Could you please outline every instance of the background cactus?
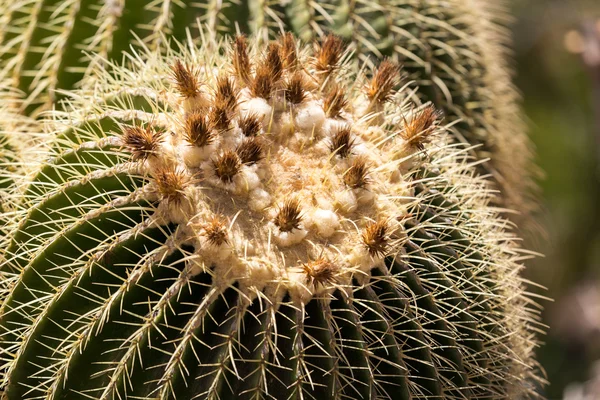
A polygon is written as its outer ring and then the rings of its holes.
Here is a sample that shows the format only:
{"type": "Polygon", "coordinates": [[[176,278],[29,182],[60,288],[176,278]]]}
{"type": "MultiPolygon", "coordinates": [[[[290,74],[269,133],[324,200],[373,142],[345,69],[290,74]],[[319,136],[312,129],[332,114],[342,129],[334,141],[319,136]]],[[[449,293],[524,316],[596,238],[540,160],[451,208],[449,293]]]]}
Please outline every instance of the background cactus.
{"type": "Polygon", "coordinates": [[[71,94],[65,112],[53,112],[53,139],[48,142],[48,159],[12,192],[18,207],[5,240],[0,321],[4,394],[7,399],[40,398],[275,398],[394,398],[516,398],[533,397],[538,372],[532,357],[536,319],[533,302],[525,296],[518,265],[524,256],[489,202],[491,195],[487,181],[477,176],[468,147],[452,142],[431,105],[416,106],[408,89],[395,90],[399,81],[398,65],[386,60],[366,77],[355,64],[342,62],[347,58],[338,39],[329,35],[313,52],[299,48],[290,34],[270,43],[237,38],[233,46],[224,46],[206,32],[200,45],[178,53],[159,49],[134,56],[128,66],[90,71],[95,87],[71,94]]]}
{"type": "Polygon", "coordinates": [[[350,47],[363,60],[367,57],[391,57],[403,65],[405,78],[420,86],[417,102],[432,102],[446,113],[449,122],[461,120],[451,130],[459,141],[479,146],[471,151],[480,160],[491,158],[491,162],[482,163],[478,170],[494,179],[495,189],[501,191],[498,204],[526,216],[536,209],[533,158],[530,144],[523,128],[506,61],[507,36],[504,26],[507,17],[501,2],[469,0],[401,0],[308,2],[303,0],[280,2],[270,0],[216,1],[182,1],[160,0],[150,2],[134,0],[89,1],[10,0],[0,3],[4,12],[0,22],[1,57],[4,77],[25,94],[21,109],[34,114],[52,106],[63,90],[94,83],[84,78],[90,66],[89,54],[96,53],[107,59],[121,61],[122,51],[129,51],[129,45],[155,47],[168,37],[185,40],[187,28],[195,28],[199,22],[222,34],[233,34],[237,31],[258,33],[266,39],[283,30],[291,30],[305,41],[333,32],[346,40],[350,47]]]}

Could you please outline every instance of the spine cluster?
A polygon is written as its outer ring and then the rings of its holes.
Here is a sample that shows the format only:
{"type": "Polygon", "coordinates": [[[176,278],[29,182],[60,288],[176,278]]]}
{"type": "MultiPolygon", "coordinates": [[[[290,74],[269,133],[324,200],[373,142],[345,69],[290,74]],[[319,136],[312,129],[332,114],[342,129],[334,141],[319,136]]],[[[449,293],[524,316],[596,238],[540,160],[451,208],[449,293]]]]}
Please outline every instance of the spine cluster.
{"type": "Polygon", "coordinates": [[[398,126],[395,137],[382,141],[384,132],[380,122],[385,106],[392,101],[400,80],[400,70],[393,62],[385,61],[375,70],[372,77],[344,91],[338,82],[345,55],[341,39],[331,35],[315,46],[314,56],[301,54],[292,35],[287,34],[267,45],[264,51],[251,54],[245,36],[235,37],[229,62],[218,72],[177,59],[171,64],[170,84],[176,93],[173,113],[164,119],[171,122],[167,127],[151,122],[123,126],[121,139],[134,161],[140,162],[152,178],[154,194],[161,199],[159,216],[165,221],[186,225],[198,252],[204,254],[203,265],[221,267],[224,285],[245,278],[245,285],[261,287],[275,285],[291,290],[307,301],[328,283],[348,286],[357,273],[364,279],[384,258],[402,236],[399,221],[405,212],[404,205],[412,193],[402,177],[408,171],[401,161],[420,151],[436,132],[440,116],[432,106],[416,111],[398,126]],[[258,261],[269,273],[252,271],[258,261]]]}

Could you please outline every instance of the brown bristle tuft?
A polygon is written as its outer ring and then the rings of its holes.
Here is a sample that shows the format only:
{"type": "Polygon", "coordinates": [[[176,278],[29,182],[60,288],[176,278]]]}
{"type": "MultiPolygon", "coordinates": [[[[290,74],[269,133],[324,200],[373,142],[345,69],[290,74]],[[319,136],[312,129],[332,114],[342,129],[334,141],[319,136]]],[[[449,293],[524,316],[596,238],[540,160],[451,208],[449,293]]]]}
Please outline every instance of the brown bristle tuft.
{"type": "Polygon", "coordinates": [[[211,126],[220,131],[229,130],[231,121],[229,114],[230,115],[226,104],[215,103],[211,109],[209,114],[209,118],[211,126]]]}
{"type": "Polygon", "coordinates": [[[320,286],[325,287],[331,286],[333,284],[337,283],[337,276],[336,276],[340,269],[337,265],[323,258],[302,265],[302,269],[307,276],[308,283],[313,285],[316,289],[320,286]]]}
{"type": "Polygon", "coordinates": [[[338,64],[342,57],[344,50],[344,45],[342,39],[330,33],[317,48],[315,54],[315,67],[318,72],[329,74],[338,67],[338,64]]]}
{"type": "Polygon", "coordinates": [[[183,64],[178,58],[171,68],[172,70],[172,76],[175,82],[178,92],[185,98],[192,98],[196,96],[200,93],[200,83],[197,77],[197,73],[193,67],[183,64]]]}
{"type": "Polygon", "coordinates": [[[330,149],[332,153],[338,154],[341,158],[347,158],[351,154],[352,148],[354,145],[354,140],[352,137],[351,127],[348,125],[344,125],[337,130],[333,135],[331,139],[330,149]]]}
{"type": "Polygon", "coordinates": [[[251,137],[256,136],[259,134],[262,127],[259,116],[255,114],[249,113],[239,119],[238,124],[239,128],[241,129],[243,134],[247,137],[251,137]]]}
{"type": "Polygon", "coordinates": [[[367,96],[372,102],[383,103],[389,101],[393,95],[393,89],[400,83],[400,70],[397,64],[389,60],[384,60],[377,69],[367,88],[367,96]]]}
{"type": "Polygon", "coordinates": [[[305,80],[302,72],[295,72],[291,77],[286,83],[285,92],[284,90],[286,100],[293,104],[300,104],[305,100],[306,96],[305,80]]]}
{"type": "Polygon", "coordinates": [[[144,127],[134,126],[123,128],[123,133],[122,140],[125,146],[131,151],[133,160],[135,161],[148,159],[152,155],[156,154],[160,147],[160,145],[164,138],[165,132],[155,130],[152,126],[148,125],[144,127]]]}
{"type": "Polygon", "coordinates": [[[228,112],[233,112],[236,110],[238,103],[238,95],[236,91],[234,82],[231,78],[221,75],[217,78],[216,85],[215,100],[215,104],[218,104],[227,109],[228,112]]]}
{"type": "Polygon", "coordinates": [[[299,229],[302,219],[300,202],[296,198],[292,198],[285,201],[283,205],[279,210],[274,220],[275,225],[283,232],[289,232],[295,229],[299,229]]]}
{"type": "Polygon", "coordinates": [[[332,86],[325,97],[324,102],[324,109],[328,118],[340,118],[342,110],[348,105],[348,101],[342,88],[336,84],[332,86]]]}
{"type": "Polygon", "coordinates": [[[282,78],[283,74],[283,61],[281,57],[281,45],[275,42],[268,44],[266,57],[264,61],[264,65],[270,72],[273,82],[276,83],[282,78]]]}
{"type": "Polygon", "coordinates": [[[163,200],[172,203],[180,202],[185,197],[184,189],[189,185],[190,181],[184,170],[166,167],[158,170],[153,174],[153,177],[159,192],[163,200]]]}
{"type": "Polygon", "coordinates": [[[281,36],[281,56],[283,63],[285,69],[292,71],[296,71],[299,65],[296,44],[294,36],[291,32],[287,32],[281,36]]]}
{"type": "Polygon", "coordinates": [[[237,35],[234,41],[233,65],[235,74],[241,83],[247,86],[250,86],[252,80],[251,77],[251,68],[250,59],[248,53],[247,42],[246,37],[242,35],[237,35]]]}
{"type": "Polygon", "coordinates": [[[346,171],[343,177],[344,183],[349,187],[353,189],[363,188],[369,183],[368,174],[369,167],[365,159],[361,158],[356,158],[353,163],[351,167],[346,171]]]}
{"type": "Polygon", "coordinates": [[[246,165],[251,165],[256,163],[263,158],[263,145],[259,138],[253,137],[249,137],[244,140],[236,149],[236,153],[237,153],[242,163],[246,165]]]}
{"type": "Polygon", "coordinates": [[[250,88],[251,94],[255,97],[259,97],[268,100],[270,99],[273,92],[275,83],[272,76],[271,71],[269,67],[263,64],[262,64],[257,68],[255,76],[251,83],[250,88]]]}
{"type": "Polygon", "coordinates": [[[209,114],[210,123],[215,128],[219,130],[226,130],[230,128],[231,120],[231,114],[234,113],[237,108],[238,102],[238,95],[237,95],[234,83],[230,78],[221,75],[217,78],[214,102],[209,114]]]}
{"type": "Polygon", "coordinates": [[[405,129],[399,134],[403,139],[411,145],[422,151],[425,150],[424,144],[429,143],[435,130],[436,125],[442,116],[442,112],[436,109],[434,105],[429,105],[414,115],[410,121],[405,124],[405,129]]]}
{"type": "Polygon", "coordinates": [[[184,139],[190,144],[197,147],[203,147],[212,143],[214,139],[214,135],[212,131],[211,126],[204,113],[194,111],[187,114],[186,117],[184,139]]]}
{"type": "Polygon", "coordinates": [[[389,247],[389,224],[385,221],[374,222],[369,223],[362,234],[362,239],[365,246],[371,255],[377,257],[382,257],[386,255],[389,247]]]}
{"type": "Polygon", "coordinates": [[[228,234],[228,227],[225,219],[221,216],[216,215],[212,218],[204,225],[202,234],[205,236],[209,244],[216,246],[220,246],[229,243],[228,234]]]}
{"type": "Polygon", "coordinates": [[[241,161],[236,152],[231,150],[227,150],[213,161],[213,164],[216,176],[222,181],[228,183],[232,182],[233,178],[236,174],[240,172],[242,165],[241,161]]]}

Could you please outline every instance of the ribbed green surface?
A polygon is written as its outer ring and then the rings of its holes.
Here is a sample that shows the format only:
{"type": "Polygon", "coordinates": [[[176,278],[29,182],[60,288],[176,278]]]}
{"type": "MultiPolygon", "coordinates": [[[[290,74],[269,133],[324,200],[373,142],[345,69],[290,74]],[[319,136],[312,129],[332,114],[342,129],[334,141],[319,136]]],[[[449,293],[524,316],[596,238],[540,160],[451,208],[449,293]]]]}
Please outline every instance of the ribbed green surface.
{"type": "Polygon", "coordinates": [[[58,91],[71,89],[80,83],[96,53],[103,59],[120,62],[133,44],[155,47],[165,38],[172,38],[183,42],[186,38],[186,28],[193,29],[196,19],[208,17],[209,4],[187,1],[159,1],[149,2],[142,0],[86,1],[82,0],[53,1],[47,0],[25,0],[21,1],[4,1],[0,4],[3,14],[0,24],[3,32],[1,57],[4,75],[12,81],[14,87],[24,91],[26,99],[23,106],[27,113],[35,113],[41,109],[47,108],[56,100],[62,97],[58,91]]]}

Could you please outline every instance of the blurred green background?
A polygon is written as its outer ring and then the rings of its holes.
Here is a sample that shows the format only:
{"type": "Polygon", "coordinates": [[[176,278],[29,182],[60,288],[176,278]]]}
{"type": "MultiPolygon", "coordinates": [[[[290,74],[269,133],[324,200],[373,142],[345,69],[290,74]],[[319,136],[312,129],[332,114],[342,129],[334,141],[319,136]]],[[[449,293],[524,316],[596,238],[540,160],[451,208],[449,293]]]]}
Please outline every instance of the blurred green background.
{"type": "Polygon", "coordinates": [[[543,320],[549,327],[547,335],[542,338],[544,344],[539,350],[539,360],[546,370],[550,384],[544,392],[548,399],[600,399],[600,374],[593,364],[600,360],[600,1],[555,0],[513,0],[513,7],[516,18],[513,25],[516,57],[516,85],[522,93],[531,136],[537,148],[538,162],[545,172],[545,178],[541,181],[544,209],[540,216],[540,222],[548,236],[534,244],[534,248],[546,256],[532,261],[528,266],[526,274],[529,279],[546,287],[547,291],[532,287],[530,291],[555,299],[551,302],[540,300],[544,307],[543,320]]]}

